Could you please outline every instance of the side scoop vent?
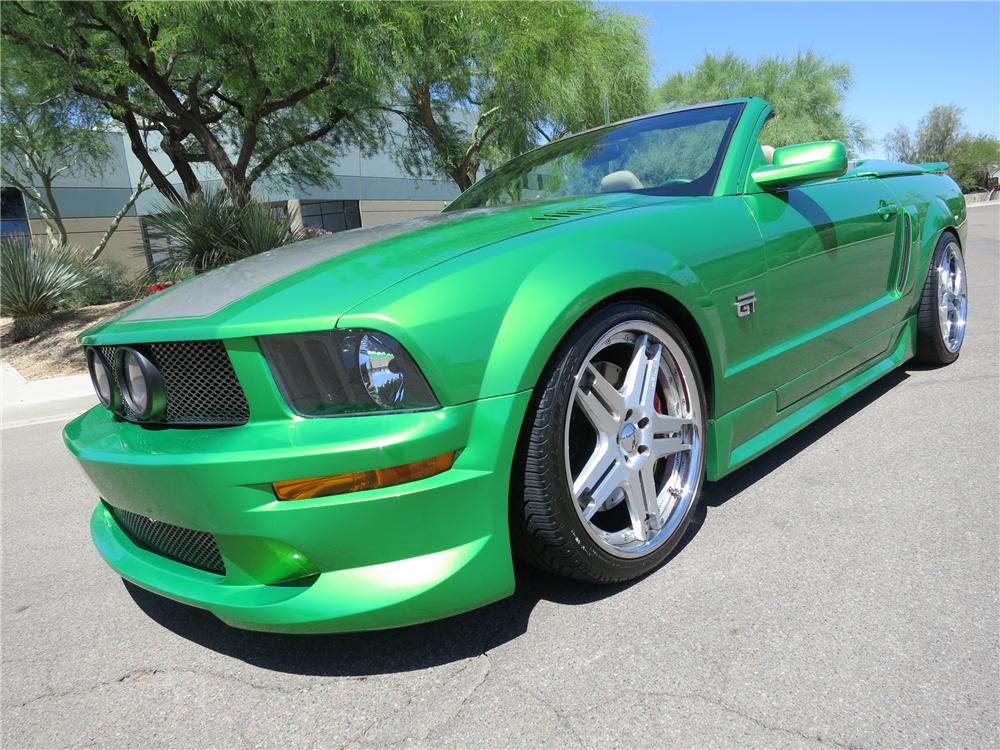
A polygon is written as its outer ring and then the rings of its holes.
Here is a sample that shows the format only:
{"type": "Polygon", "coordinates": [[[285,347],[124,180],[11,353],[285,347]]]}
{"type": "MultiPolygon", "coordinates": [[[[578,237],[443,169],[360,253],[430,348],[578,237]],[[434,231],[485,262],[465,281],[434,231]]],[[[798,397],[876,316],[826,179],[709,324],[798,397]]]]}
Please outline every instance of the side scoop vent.
{"type": "Polygon", "coordinates": [[[582,206],[578,207],[545,213],[532,217],[533,220],[546,221],[556,221],[586,215],[603,210],[604,206],[582,206]]]}
{"type": "Polygon", "coordinates": [[[901,294],[905,288],[908,272],[912,241],[911,220],[908,213],[904,213],[903,218],[903,227],[902,250],[896,286],[897,292],[901,294]]]}

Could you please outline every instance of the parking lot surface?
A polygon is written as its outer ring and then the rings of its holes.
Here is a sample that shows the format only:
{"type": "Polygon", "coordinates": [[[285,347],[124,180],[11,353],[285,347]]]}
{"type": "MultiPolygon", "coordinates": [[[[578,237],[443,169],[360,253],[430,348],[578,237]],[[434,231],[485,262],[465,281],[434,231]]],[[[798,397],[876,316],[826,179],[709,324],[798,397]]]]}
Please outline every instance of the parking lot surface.
{"type": "Polygon", "coordinates": [[[520,569],[516,596],[465,616],[398,631],[327,637],[287,637],[234,631],[207,614],[126,586],[101,562],[87,535],[95,493],[62,445],[58,423],[15,428],[2,433],[2,743],[4,747],[351,747],[399,745],[457,747],[687,746],[692,747],[989,747],[998,746],[1000,545],[998,509],[998,255],[1000,207],[970,208],[967,261],[970,284],[970,323],[962,357],[951,367],[927,370],[909,364],[863,392],[782,446],[706,491],[705,505],[681,549],[668,564],[631,586],[591,587],[520,569]]]}

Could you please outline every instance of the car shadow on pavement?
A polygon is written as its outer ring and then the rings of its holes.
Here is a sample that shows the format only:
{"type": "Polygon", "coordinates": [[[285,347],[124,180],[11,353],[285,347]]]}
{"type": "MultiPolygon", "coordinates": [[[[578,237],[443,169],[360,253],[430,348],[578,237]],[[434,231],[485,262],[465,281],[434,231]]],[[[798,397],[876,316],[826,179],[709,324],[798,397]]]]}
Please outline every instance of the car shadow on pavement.
{"type": "MultiPolygon", "coordinates": [[[[615,585],[593,585],[561,578],[521,565],[515,566],[516,590],[513,596],[477,610],[438,621],[393,630],[331,635],[285,635],[245,631],[229,627],[205,611],[166,599],[124,581],[125,587],[138,606],[153,620],[178,635],[204,647],[264,669],[297,674],[323,676],[362,676],[411,671],[476,657],[525,634],[533,607],[541,600],[563,605],[586,604],[616,595],[642,579],[615,585]]],[[[737,496],[909,377],[904,369],[897,369],[769,452],[720,481],[705,485],[702,502],[684,537],[665,563],[679,554],[695,538],[711,511],[737,496]]]]}

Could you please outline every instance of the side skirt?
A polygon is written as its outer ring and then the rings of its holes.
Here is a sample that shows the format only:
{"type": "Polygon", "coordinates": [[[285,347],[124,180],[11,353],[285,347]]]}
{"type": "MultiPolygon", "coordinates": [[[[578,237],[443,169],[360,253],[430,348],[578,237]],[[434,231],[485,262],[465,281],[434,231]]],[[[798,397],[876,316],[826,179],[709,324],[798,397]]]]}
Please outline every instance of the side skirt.
{"type": "MultiPolygon", "coordinates": [[[[891,333],[890,344],[884,355],[864,362],[856,368],[783,409],[778,410],[778,392],[772,391],[710,422],[708,432],[707,480],[719,479],[755,458],[805,427],[850,397],[856,394],[912,357],[916,335],[916,317],[911,317],[873,338],[877,339],[891,333]]],[[[869,346],[871,339],[855,348],[859,349],[869,346]]]]}

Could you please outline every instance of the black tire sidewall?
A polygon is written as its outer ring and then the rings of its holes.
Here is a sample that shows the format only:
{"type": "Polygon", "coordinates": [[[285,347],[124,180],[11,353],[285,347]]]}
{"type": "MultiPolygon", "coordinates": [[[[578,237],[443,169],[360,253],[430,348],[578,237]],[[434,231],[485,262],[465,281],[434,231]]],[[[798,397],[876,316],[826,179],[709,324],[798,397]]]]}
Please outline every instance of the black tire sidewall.
{"type": "Polygon", "coordinates": [[[949,246],[953,244],[958,255],[965,259],[959,241],[954,235],[949,232],[943,234],[938,241],[929,266],[918,313],[917,359],[928,364],[946,365],[953,362],[960,356],[962,345],[953,352],[948,349],[941,331],[938,306],[938,296],[940,285],[940,277],[937,270],[949,246]]]}
{"type": "MultiPolygon", "coordinates": [[[[697,509],[704,477],[707,440],[707,406],[703,381],[694,352],[680,328],[675,323],[653,308],[642,304],[625,302],[611,305],[593,312],[581,321],[556,352],[549,367],[540,382],[542,400],[550,400],[549,407],[555,410],[547,425],[543,450],[535,456],[529,455],[527,460],[534,461],[549,493],[552,518],[564,531],[565,553],[577,559],[582,575],[568,574],[592,580],[621,581],[637,577],[653,569],[667,558],[683,537],[697,509]],[[702,447],[701,466],[694,497],[685,515],[671,536],[652,552],[642,557],[632,558],[617,557],[604,549],[591,537],[575,507],[565,469],[565,452],[564,435],[575,378],[591,348],[608,329],[631,320],[642,320],[659,326],[676,341],[688,361],[695,380],[693,388],[700,403],[702,447]]],[[[532,415],[535,419],[542,404],[536,404],[532,415]]]]}

